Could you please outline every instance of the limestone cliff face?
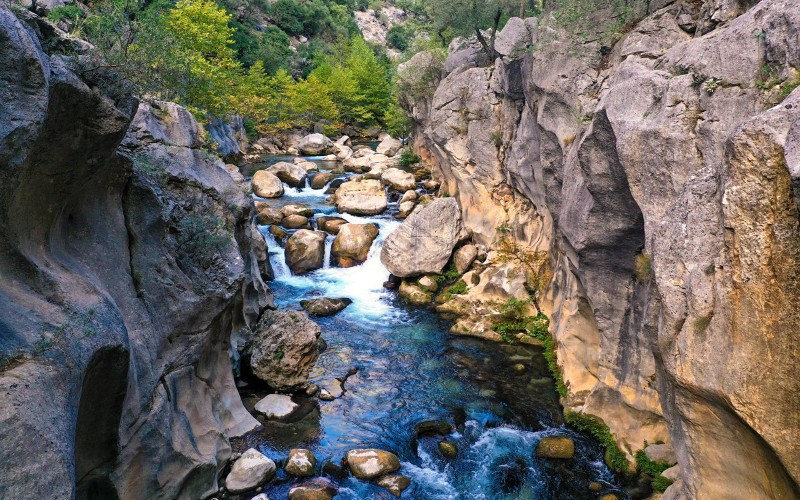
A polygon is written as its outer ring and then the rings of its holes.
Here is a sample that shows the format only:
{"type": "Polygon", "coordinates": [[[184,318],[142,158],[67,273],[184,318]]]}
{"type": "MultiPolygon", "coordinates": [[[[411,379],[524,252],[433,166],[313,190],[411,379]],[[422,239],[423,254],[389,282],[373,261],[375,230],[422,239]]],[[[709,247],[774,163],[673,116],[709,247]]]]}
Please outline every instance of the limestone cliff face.
{"type": "MultiPolygon", "coordinates": [[[[139,106],[128,95],[104,92],[95,73],[82,71],[86,56],[63,58],[55,49],[72,41],[60,39],[34,16],[14,13],[0,6],[0,340],[0,462],[0,498],[203,498],[217,492],[217,477],[230,454],[229,437],[242,434],[258,424],[244,408],[235,389],[229,355],[231,332],[251,326],[271,299],[263,281],[265,248],[251,221],[251,202],[220,160],[200,149],[200,128],[188,112],[167,102],[139,106]]],[[[67,52],[83,52],[79,45],[67,52]]]]}
{"type": "MultiPolygon", "coordinates": [[[[508,223],[515,238],[534,249],[550,251],[553,274],[544,303],[557,344],[558,359],[570,392],[566,406],[602,417],[628,454],[642,448],[644,441],[671,441],[678,453],[682,479],[666,495],[696,498],[797,498],[800,469],[800,420],[797,406],[800,317],[794,304],[800,296],[800,235],[800,89],[783,98],[792,79],[798,77],[800,61],[800,11],[792,0],[764,0],[749,8],[741,2],[709,1],[702,2],[650,1],[651,12],[611,48],[573,39],[533,20],[512,19],[498,39],[499,56],[491,67],[475,67],[474,47],[453,47],[434,95],[407,103],[417,123],[417,150],[436,164],[447,193],[459,199],[464,222],[476,242],[489,246],[497,239],[496,227],[508,223]]],[[[400,71],[411,80],[421,73],[419,65],[432,66],[422,54],[400,71]]]]}

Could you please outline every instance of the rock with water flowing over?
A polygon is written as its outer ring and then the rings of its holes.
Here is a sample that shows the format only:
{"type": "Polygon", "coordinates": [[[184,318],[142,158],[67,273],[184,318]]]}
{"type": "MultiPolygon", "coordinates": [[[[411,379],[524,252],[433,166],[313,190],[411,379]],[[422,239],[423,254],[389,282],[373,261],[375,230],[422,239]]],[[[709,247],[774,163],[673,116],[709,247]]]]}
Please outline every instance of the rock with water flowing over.
{"type": "Polygon", "coordinates": [[[291,449],[288,456],[286,464],[284,468],[287,474],[298,477],[309,477],[314,475],[317,459],[311,451],[304,449],[291,449]]]}
{"type": "Polygon", "coordinates": [[[332,500],[337,494],[339,490],[338,486],[334,483],[326,478],[318,477],[298,484],[291,487],[288,496],[289,500],[332,500]]]}
{"type": "Polygon", "coordinates": [[[451,198],[435,199],[428,205],[414,211],[397,230],[387,237],[381,252],[381,260],[391,274],[402,277],[409,277],[425,274],[439,274],[444,269],[457,243],[465,236],[462,226],[460,209],[455,199],[451,198]]]}
{"type": "Polygon", "coordinates": [[[270,394],[258,402],[254,407],[256,411],[262,414],[268,419],[280,419],[288,417],[297,409],[299,405],[293,401],[290,396],[279,394],[270,394]]]}
{"type": "Polygon", "coordinates": [[[300,301],[300,304],[306,312],[312,316],[321,317],[331,316],[343,310],[352,303],[352,300],[348,298],[335,298],[322,297],[313,299],[300,301]]]}
{"type": "Polygon", "coordinates": [[[336,202],[338,211],[355,215],[377,215],[386,210],[388,203],[386,194],[380,181],[376,180],[356,180],[343,183],[336,191],[336,202]]]}
{"type": "Polygon", "coordinates": [[[327,152],[327,151],[332,145],[332,141],[323,134],[316,133],[310,134],[302,138],[297,147],[300,152],[307,155],[321,155],[327,152]]]}
{"type": "Polygon", "coordinates": [[[323,267],[324,263],[326,233],[319,231],[314,231],[306,229],[300,229],[296,233],[289,237],[285,245],[285,259],[286,263],[294,274],[303,274],[323,267]]]}
{"type": "Polygon", "coordinates": [[[265,170],[261,170],[256,172],[253,176],[252,181],[252,188],[255,195],[264,198],[274,198],[282,196],[284,192],[283,184],[279,178],[273,173],[265,170]]]}
{"type": "Polygon", "coordinates": [[[407,489],[411,484],[411,480],[408,476],[389,474],[382,477],[376,481],[376,484],[384,488],[396,497],[401,497],[403,491],[407,489]]]}
{"type": "Polygon", "coordinates": [[[397,168],[388,168],[382,173],[381,178],[382,183],[389,186],[396,191],[400,192],[404,192],[415,189],[416,185],[416,181],[413,174],[397,168]]]}
{"type": "Polygon", "coordinates": [[[396,155],[401,148],[402,144],[400,140],[388,136],[383,139],[377,147],[376,150],[377,153],[385,155],[389,157],[396,155]]]}
{"type": "Polygon", "coordinates": [[[240,458],[234,462],[230,472],[226,478],[225,484],[228,491],[235,494],[252,490],[270,480],[274,476],[276,469],[276,465],[273,461],[256,450],[252,448],[244,452],[240,458]]]}
{"type": "Polygon", "coordinates": [[[303,187],[307,175],[307,171],[302,167],[293,163],[283,162],[279,162],[267,168],[267,171],[275,175],[282,181],[293,187],[303,187]]]}
{"type": "Polygon", "coordinates": [[[379,230],[376,224],[357,224],[349,223],[340,226],[338,233],[333,241],[332,252],[334,263],[340,267],[351,267],[362,263],[366,261],[372,244],[379,234],[379,230]]]}
{"type": "Polygon", "coordinates": [[[252,337],[250,363],[253,374],[275,390],[286,391],[299,389],[307,382],[309,373],[319,355],[317,341],[321,333],[319,325],[309,319],[304,312],[292,311],[275,311],[269,310],[264,312],[252,337]]]}
{"type": "Polygon", "coordinates": [[[390,452],[377,449],[358,449],[347,452],[346,456],[346,460],[351,472],[356,478],[364,480],[374,479],[389,473],[394,472],[400,469],[400,462],[397,456],[390,452]]]}

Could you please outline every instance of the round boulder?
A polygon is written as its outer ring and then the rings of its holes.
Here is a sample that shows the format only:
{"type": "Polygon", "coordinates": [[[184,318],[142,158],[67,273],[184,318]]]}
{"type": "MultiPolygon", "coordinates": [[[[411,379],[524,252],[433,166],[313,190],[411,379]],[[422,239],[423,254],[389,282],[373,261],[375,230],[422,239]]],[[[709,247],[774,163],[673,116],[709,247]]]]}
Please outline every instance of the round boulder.
{"type": "Polygon", "coordinates": [[[323,172],[315,175],[311,178],[309,183],[311,188],[316,190],[324,188],[327,184],[333,180],[335,176],[335,174],[328,172],[323,172]]]}
{"type": "Polygon", "coordinates": [[[307,173],[305,169],[297,165],[286,162],[278,162],[267,169],[266,171],[273,174],[282,181],[293,187],[300,187],[304,185],[307,173]]]}
{"type": "Polygon", "coordinates": [[[399,296],[416,305],[425,305],[430,304],[433,299],[433,295],[431,293],[427,292],[417,285],[403,280],[400,285],[398,292],[399,296]]]}
{"type": "Polygon", "coordinates": [[[256,201],[255,203],[255,207],[257,211],[257,220],[258,224],[263,225],[278,224],[283,220],[283,215],[279,209],[271,207],[265,203],[256,201]]]}
{"type": "Polygon", "coordinates": [[[300,215],[306,217],[311,217],[314,215],[314,211],[312,208],[301,205],[295,204],[290,205],[286,205],[281,208],[281,212],[284,217],[292,215],[300,215]]]}
{"type": "Polygon", "coordinates": [[[300,389],[307,381],[309,372],[318,358],[319,352],[317,345],[321,332],[319,325],[309,319],[304,312],[268,310],[264,313],[253,334],[251,350],[250,363],[253,374],[275,390],[290,391],[300,389]]]}
{"type": "Polygon", "coordinates": [[[397,168],[387,168],[382,174],[381,179],[382,183],[389,186],[396,191],[405,193],[406,191],[413,190],[416,186],[416,182],[413,174],[409,173],[397,168]]]}
{"type": "Polygon", "coordinates": [[[290,416],[299,406],[294,402],[290,396],[278,394],[271,394],[260,400],[255,406],[254,409],[269,419],[281,419],[290,416]]]}
{"type": "Polygon", "coordinates": [[[347,452],[346,456],[346,460],[352,474],[357,478],[363,480],[370,480],[398,470],[400,469],[400,462],[397,456],[392,453],[383,450],[373,449],[358,449],[347,452]]]}
{"type": "Polygon", "coordinates": [[[324,263],[325,245],[326,233],[318,231],[313,231],[305,229],[301,229],[287,239],[285,246],[285,257],[286,263],[294,274],[303,274],[323,267],[324,263]]]}
{"type": "Polygon", "coordinates": [[[300,477],[309,477],[314,475],[316,464],[316,459],[314,455],[311,451],[304,449],[291,449],[289,453],[286,465],[284,468],[287,473],[293,476],[300,477]]]}
{"type": "Polygon", "coordinates": [[[308,218],[301,215],[290,215],[283,218],[281,224],[284,227],[288,229],[295,229],[308,228],[308,218]]]}
{"type": "Polygon", "coordinates": [[[362,180],[360,181],[351,181],[343,183],[336,191],[336,202],[338,211],[358,215],[377,215],[386,210],[388,203],[386,194],[380,182],[376,180],[362,180]]]}
{"type": "Polygon", "coordinates": [[[396,155],[402,147],[402,142],[390,136],[385,137],[377,147],[376,152],[390,157],[396,155]]]}
{"type": "Polygon", "coordinates": [[[334,235],[338,234],[341,226],[348,223],[348,221],[341,217],[321,216],[316,219],[318,229],[334,235]]]}
{"type": "Polygon", "coordinates": [[[375,484],[384,488],[396,497],[401,497],[403,491],[409,487],[411,483],[411,479],[409,477],[400,475],[389,474],[380,478],[375,484]]]}
{"type": "Polygon", "coordinates": [[[538,443],[535,451],[536,457],[541,457],[563,459],[569,459],[573,458],[575,451],[575,446],[573,441],[571,438],[563,436],[544,437],[538,443]]]}
{"type": "Polygon", "coordinates": [[[257,196],[264,198],[276,198],[282,196],[284,192],[283,184],[279,178],[274,174],[266,170],[261,170],[254,173],[251,184],[253,191],[257,196]]]}
{"type": "Polygon", "coordinates": [[[277,467],[273,461],[256,450],[252,448],[244,452],[240,458],[234,462],[230,472],[226,478],[225,485],[229,492],[236,494],[245,492],[253,489],[270,480],[274,475],[277,467]]]}
{"type": "Polygon", "coordinates": [[[325,478],[318,477],[298,484],[291,487],[288,496],[289,500],[331,500],[338,494],[338,486],[331,481],[325,478]]]}
{"type": "Polygon", "coordinates": [[[318,133],[310,134],[302,138],[297,147],[300,152],[307,155],[322,155],[331,147],[332,141],[322,134],[318,133]]]}
{"type": "Polygon", "coordinates": [[[323,317],[334,315],[344,309],[353,302],[348,298],[334,298],[322,297],[309,300],[303,300],[299,303],[310,316],[323,317]]]}
{"type": "Polygon", "coordinates": [[[379,233],[378,227],[374,224],[356,224],[348,223],[340,226],[332,246],[332,254],[335,264],[341,267],[351,267],[365,262],[367,258],[372,244],[379,233]]]}

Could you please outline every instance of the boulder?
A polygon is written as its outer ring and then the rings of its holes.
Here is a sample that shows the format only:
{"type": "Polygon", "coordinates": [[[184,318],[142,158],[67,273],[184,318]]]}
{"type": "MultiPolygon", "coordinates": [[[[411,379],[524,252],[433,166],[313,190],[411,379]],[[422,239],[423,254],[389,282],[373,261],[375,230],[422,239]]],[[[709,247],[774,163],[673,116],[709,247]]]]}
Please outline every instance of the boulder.
{"type": "Polygon", "coordinates": [[[431,303],[433,299],[433,295],[431,293],[427,292],[420,287],[405,280],[403,280],[400,285],[398,292],[399,296],[416,305],[426,305],[431,303]]]}
{"type": "Polygon", "coordinates": [[[292,215],[300,215],[306,217],[311,217],[314,215],[314,211],[312,208],[301,205],[295,204],[290,205],[286,205],[281,208],[281,212],[284,217],[292,215]]]}
{"type": "Polygon", "coordinates": [[[322,134],[318,133],[310,134],[302,138],[297,147],[300,152],[307,155],[322,155],[331,147],[332,141],[322,134]]]}
{"type": "Polygon", "coordinates": [[[380,182],[376,180],[364,180],[360,181],[351,181],[343,183],[336,191],[336,202],[338,211],[357,215],[376,215],[381,213],[386,210],[388,203],[386,194],[380,182]]]}
{"type": "Polygon", "coordinates": [[[291,487],[288,496],[289,500],[332,500],[337,494],[339,489],[337,485],[331,481],[325,478],[318,477],[298,484],[291,487]]]}
{"type": "Polygon", "coordinates": [[[301,187],[304,185],[307,173],[305,169],[295,164],[286,162],[279,162],[265,169],[276,176],[282,181],[293,187],[301,187]]]}
{"type": "Polygon", "coordinates": [[[418,197],[416,191],[412,190],[407,190],[403,195],[399,201],[399,203],[403,203],[409,201],[415,201],[418,197]]]}
{"type": "Polygon", "coordinates": [[[400,140],[388,136],[383,139],[377,147],[376,150],[377,153],[385,155],[388,157],[395,156],[402,147],[402,144],[400,140]]]}
{"type": "Polygon", "coordinates": [[[384,488],[396,497],[401,497],[403,491],[409,487],[411,483],[411,479],[409,477],[401,475],[390,474],[382,477],[376,481],[376,484],[384,488]]]}
{"type": "Polygon", "coordinates": [[[366,261],[372,244],[380,232],[376,224],[358,224],[348,223],[340,226],[332,246],[332,254],[334,263],[340,267],[351,267],[362,263],[366,261]]]}
{"type": "Polygon", "coordinates": [[[283,218],[281,224],[284,227],[288,229],[295,229],[308,228],[308,218],[301,215],[290,215],[283,218]]]}
{"type": "Polygon", "coordinates": [[[348,298],[334,298],[323,297],[313,299],[300,301],[300,304],[309,315],[319,317],[324,317],[333,315],[341,311],[351,304],[352,300],[348,298]]]}
{"type": "Polygon", "coordinates": [[[256,201],[255,203],[255,207],[257,211],[257,220],[258,224],[263,225],[278,224],[283,220],[283,215],[280,210],[280,209],[272,207],[262,202],[256,201]]]}
{"type": "Polygon", "coordinates": [[[677,463],[677,460],[675,452],[673,448],[670,444],[650,444],[645,449],[645,454],[651,461],[672,465],[677,463]]]}
{"type": "Polygon", "coordinates": [[[663,471],[661,474],[663,477],[673,482],[677,481],[680,477],[680,468],[679,464],[669,468],[663,471]]]}
{"type": "Polygon", "coordinates": [[[397,192],[404,192],[415,189],[416,185],[416,182],[413,174],[409,173],[397,168],[388,168],[382,173],[381,180],[384,185],[388,185],[397,192]]]}
{"type": "Polygon", "coordinates": [[[417,205],[414,201],[406,201],[399,204],[397,213],[395,216],[399,219],[405,219],[413,212],[417,205]]]}
{"type": "Polygon", "coordinates": [[[276,469],[275,463],[270,459],[251,447],[242,454],[240,458],[234,462],[230,472],[226,478],[225,484],[228,491],[235,494],[245,492],[253,489],[267,482],[274,476],[276,469]]]}
{"type": "Polygon", "coordinates": [[[280,244],[288,237],[288,233],[283,229],[276,225],[269,225],[269,232],[280,244]]]}
{"type": "Polygon", "coordinates": [[[290,396],[279,394],[270,394],[258,402],[254,407],[256,411],[262,414],[269,419],[280,419],[288,417],[298,408],[298,404],[295,403],[290,396]]]}
{"type": "Polygon", "coordinates": [[[348,159],[353,155],[353,151],[350,147],[346,146],[340,146],[338,151],[336,154],[336,158],[341,161],[347,160],[348,159]]]}
{"type": "Polygon", "coordinates": [[[294,274],[303,274],[313,270],[319,269],[324,266],[325,245],[326,233],[304,229],[300,229],[294,234],[288,238],[285,247],[285,259],[288,266],[294,274]]]}
{"type": "Polygon", "coordinates": [[[357,478],[363,480],[371,480],[389,473],[394,472],[400,469],[400,462],[397,456],[392,453],[383,450],[375,449],[357,449],[347,452],[346,456],[346,460],[352,474],[357,478]]]}
{"type": "Polygon", "coordinates": [[[304,312],[267,310],[263,314],[253,334],[250,360],[250,364],[253,374],[276,390],[287,391],[299,389],[307,382],[308,375],[319,354],[317,343],[321,333],[319,325],[309,319],[304,312]]]}
{"type": "Polygon", "coordinates": [[[304,449],[291,449],[288,456],[287,462],[284,468],[287,474],[298,477],[309,477],[314,475],[317,460],[311,451],[304,449]]]}
{"type": "Polygon", "coordinates": [[[428,292],[435,293],[438,289],[438,283],[434,279],[429,276],[423,276],[418,280],[417,285],[425,291],[428,292]]]}
{"type": "Polygon", "coordinates": [[[292,162],[302,168],[308,173],[319,172],[319,166],[317,163],[308,161],[302,161],[298,162],[292,162]]]}
{"type": "Polygon", "coordinates": [[[316,190],[324,188],[325,186],[335,178],[335,174],[328,172],[323,172],[315,175],[310,179],[309,184],[311,188],[316,190]]]}
{"type": "Polygon", "coordinates": [[[477,256],[477,247],[474,245],[468,244],[470,245],[465,245],[456,250],[453,256],[454,265],[456,270],[460,275],[465,273],[470,267],[476,258],[477,256]]]}
{"type": "Polygon", "coordinates": [[[495,43],[495,49],[500,56],[514,57],[518,57],[524,54],[525,49],[530,46],[533,41],[531,33],[536,27],[527,25],[525,21],[518,17],[512,17],[507,22],[503,29],[497,35],[495,43]]]}
{"type": "Polygon", "coordinates": [[[543,437],[536,446],[535,454],[537,457],[541,457],[563,459],[569,459],[573,458],[575,451],[575,447],[574,442],[571,438],[562,436],[543,437]]]}
{"type": "Polygon", "coordinates": [[[400,227],[387,237],[381,251],[381,261],[392,274],[402,277],[409,277],[424,274],[439,274],[444,269],[457,243],[465,237],[461,221],[461,214],[457,201],[452,198],[440,198],[421,208],[414,211],[403,223],[400,227]]]}
{"type": "Polygon", "coordinates": [[[274,174],[266,170],[261,170],[254,173],[251,184],[253,191],[257,196],[264,198],[276,198],[282,196],[284,192],[283,184],[279,178],[274,174]]]}
{"type": "Polygon", "coordinates": [[[439,435],[444,436],[453,431],[453,426],[447,422],[440,420],[428,420],[417,423],[414,428],[415,430],[415,434],[416,438],[433,435],[439,435]]]}
{"type": "Polygon", "coordinates": [[[452,459],[456,458],[458,453],[458,449],[456,445],[449,441],[442,441],[438,443],[438,448],[440,452],[445,458],[452,459]]]}
{"type": "Polygon", "coordinates": [[[338,234],[341,226],[350,222],[341,217],[327,216],[321,216],[316,219],[317,224],[317,228],[331,234],[338,234]]]}
{"type": "Polygon", "coordinates": [[[354,172],[359,173],[366,170],[370,168],[371,164],[370,159],[366,156],[358,156],[354,155],[347,159],[343,161],[342,165],[347,172],[354,172]]]}

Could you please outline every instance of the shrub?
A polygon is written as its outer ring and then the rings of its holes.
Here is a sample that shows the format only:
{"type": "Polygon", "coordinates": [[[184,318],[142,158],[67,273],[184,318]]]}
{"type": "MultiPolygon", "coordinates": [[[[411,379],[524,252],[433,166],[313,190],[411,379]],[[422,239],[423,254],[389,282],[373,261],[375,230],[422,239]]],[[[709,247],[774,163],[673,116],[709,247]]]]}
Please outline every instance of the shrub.
{"type": "Polygon", "coordinates": [[[410,28],[402,25],[394,25],[389,30],[387,34],[386,39],[390,47],[392,47],[400,51],[406,51],[409,46],[409,40],[413,32],[410,28]]]}
{"type": "Polygon", "coordinates": [[[49,20],[56,22],[64,20],[74,23],[84,17],[84,13],[81,8],[74,4],[68,4],[70,5],[58,6],[50,11],[47,16],[49,20]]]}
{"type": "Polygon", "coordinates": [[[663,493],[673,482],[660,474],[655,477],[651,483],[651,487],[655,490],[663,493]]]}
{"type": "Polygon", "coordinates": [[[178,225],[180,232],[179,247],[189,255],[201,261],[208,261],[221,251],[225,250],[230,243],[232,235],[230,230],[226,227],[225,222],[215,215],[207,213],[200,214],[189,214],[182,218],[178,225]]]}
{"type": "MultiPolygon", "coordinates": [[[[656,491],[663,492],[672,482],[668,479],[661,475],[665,470],[671,467],[671,464],[660,462],[654,462],[648,457],[643,449],[636,452],[635,457],[636,466],[638,471],[648,475],[653,478],[651,485],[656,491]]],[[[645,447],[648,445],[645,441],[645,447]]]]}
{"type": "Polygon", "coordinates": [[[407,167],[418,163],[421,161],[421,157],[414,152],[411,148],[404,148],[401,153],[400,162],[402,166],[407,167]]]}
{"type": "Polygon", "coordinates": [[[576,430],[590,434],[605,448],[607,464],[614,470],[618,472],[628,472],[629,466],[627,459],[625,455],[618,446],[606,424],[598,417],[584,413],[570,410],[566,410],[564,414],[565,422],[576,430]]]}

